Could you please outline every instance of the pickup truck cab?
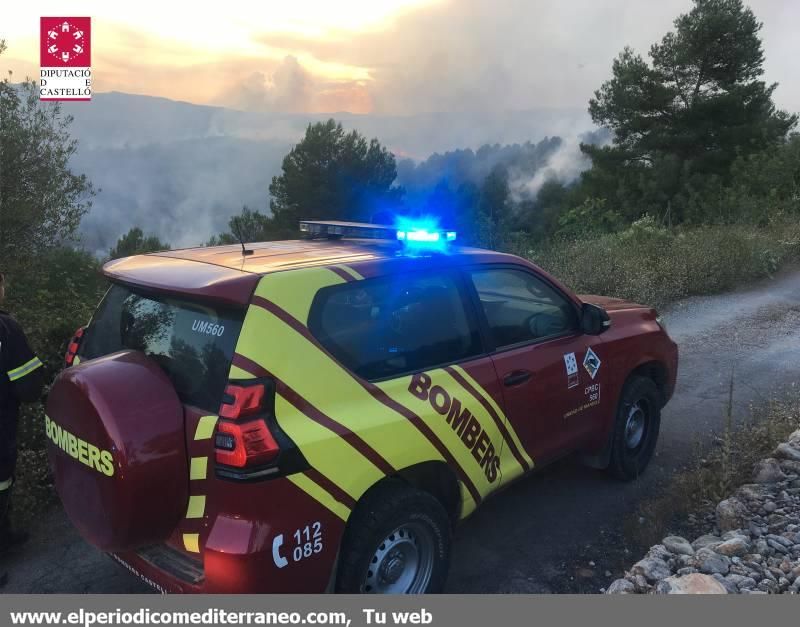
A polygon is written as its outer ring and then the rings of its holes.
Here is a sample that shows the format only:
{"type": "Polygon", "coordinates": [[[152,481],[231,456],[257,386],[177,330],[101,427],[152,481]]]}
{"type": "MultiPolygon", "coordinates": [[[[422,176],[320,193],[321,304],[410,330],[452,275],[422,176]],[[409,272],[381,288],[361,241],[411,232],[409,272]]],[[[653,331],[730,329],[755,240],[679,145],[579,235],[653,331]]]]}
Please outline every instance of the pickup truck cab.
{"type": "Polygon", "coordinates": [[[162,592],[315,592],[416,593],[441,591],[447,575],[453,527],[505,485],[571,452],[625,480],[643,473],[657,443],[661,410],[674,391],[678,352],[652,308],[605,297],[576,295],[541,269],[518,256],[455,246],[453,233],[420,231],[389,232],[388,228],[336,222],[306,222],[309,239],[168,251],[112,261],[103,268],[111,286],[87,327],[77,332],[47,402],[46,431],[57,490],[68,514],[83,537],[162,592]]]}

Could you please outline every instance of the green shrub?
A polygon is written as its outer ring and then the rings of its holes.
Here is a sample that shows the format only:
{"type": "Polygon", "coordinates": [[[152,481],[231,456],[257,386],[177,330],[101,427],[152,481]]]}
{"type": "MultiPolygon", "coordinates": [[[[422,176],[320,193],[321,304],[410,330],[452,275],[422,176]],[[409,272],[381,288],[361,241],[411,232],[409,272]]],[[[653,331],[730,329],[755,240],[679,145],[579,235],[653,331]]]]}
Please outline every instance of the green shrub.
{"type": "Polygon", "coordinates": [[[748,281],[771,276],[786,264],[800,259],[800,225],[790,221],[771,224],[760,228],[748,226],[709,226],[669,230],[660,226],[647,215],[622,232],[559,242],[536,248],[518,239],[514,242],[514,252],[527,257],[580,293],[591,293],[619,297],[658,307],[687,296],[706,294],[728,290],[748,281]]]}

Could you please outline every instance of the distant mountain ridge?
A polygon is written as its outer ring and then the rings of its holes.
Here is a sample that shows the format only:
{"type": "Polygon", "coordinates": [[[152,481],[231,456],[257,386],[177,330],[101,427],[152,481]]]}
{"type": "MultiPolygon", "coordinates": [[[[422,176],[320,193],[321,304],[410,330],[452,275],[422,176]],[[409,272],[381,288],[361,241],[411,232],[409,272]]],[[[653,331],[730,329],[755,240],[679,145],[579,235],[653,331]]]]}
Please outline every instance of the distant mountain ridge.
{"type": "Polygon", "coordinates": [[[70,132],[80,143],[72,164],[77,171],[86,173],[100,191],[81,227],[83,245],[101,255],[129,228],[137,225],[178,247],[199,244],[226,227],[229,216],[240,211],[243,204],[264,211],[268,206],[268,186],[273,175],[279,174],[282,158],[302,136],[307,124],[333,117],[370,138],[375,137],[395,153],[399,161],[409,158],[421,162],[433,153],[480,146],[537,142],[547,136],[573,138],[593,128],[586,111],[543,109],[486,113],[435,113],[406,116],[357,115],[348,113],[324,114],[256,113],[175,101],[164,98],[111,92],[95,94],[91,103],[65,103],[64,110],[75,118],[70,132]]]}

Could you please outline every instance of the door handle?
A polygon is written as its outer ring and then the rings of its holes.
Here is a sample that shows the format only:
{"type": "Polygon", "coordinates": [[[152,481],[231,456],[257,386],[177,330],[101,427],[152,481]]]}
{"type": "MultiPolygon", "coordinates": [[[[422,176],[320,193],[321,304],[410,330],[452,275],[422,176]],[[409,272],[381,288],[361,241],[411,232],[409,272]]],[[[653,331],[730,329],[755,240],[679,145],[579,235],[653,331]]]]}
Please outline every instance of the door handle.
{"type": "Polygon", "coordinates": [[[505,386],[512,386],[521,384],[527,381],[531,378],[533,373],[528,370],[517,370],[508,374],[504,377],[503,382],[505,386]]]}

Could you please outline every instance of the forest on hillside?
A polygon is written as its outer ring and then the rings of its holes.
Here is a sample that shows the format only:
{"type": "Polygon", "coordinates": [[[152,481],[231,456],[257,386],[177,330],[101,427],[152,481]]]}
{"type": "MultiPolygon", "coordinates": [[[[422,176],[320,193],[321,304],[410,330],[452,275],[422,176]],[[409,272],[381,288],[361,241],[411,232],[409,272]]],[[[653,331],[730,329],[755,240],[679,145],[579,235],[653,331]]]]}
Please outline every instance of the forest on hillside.
{"type": "MultiPolygon", "coordinates": [[[[694,0],[692,10],[675,18],[674,27],[644,55],[625,46],[613,62],[609,75],[587,104],[598,131],[581,137],[579,146],[557,137],[510,145],[496,145],[438,153],[421,162],[399,160],[376,138],[370,139],[332,119],[309,124],[304,136],[283,158],[279,173],[269,181],[255,151],[246,178],[254,177],[264,191],[263,207],[244,207],[230,219],[227,229],[215,233],[202,215],[196,218],[207,244],[280,239],[297,236],[298,219],[342,219],[383,223],[400,216],[428,216],[460,231],[461,241],[525,255],[578,290],[624,297],[661,306],[684,296],[727,289],[741,282],[774,274],[782,265],[800,259],[800,137],[795,133],[798,115],[776,109],[772,96],[777,86],[763,81],[764,54],[758,18],[739,0],[694,0]]],[[[80,147],[70,133],[71,120],[56,103],[40,103],[35,83],[11,84],[8,79],[0,83],[0,175],[0,268],[8,279],[8,308],[20,319],[52,377],[60,370],[65,344],[77,327],[86,323],[107,285],[99,273],[100,259],[79,245],[80,224],[100,190],[72,166],[80,147]]],[[[39,421],[23,420],[23,482],[31,499],[48,492],[39,421]]],[[[124,234],[104,257],[117,257],[170,247],[157,232],[142,225],[124,234]]],[[[154,179],[158,179],[158,163],[166,155],[133,152],[130,158],[152,167],[154,179]]],[[[41,418],[41,406],[27,408],[27,417],[41,418]]],[[[177,192],[167,187],[153,190],[168,199],[177,192]]]]}

